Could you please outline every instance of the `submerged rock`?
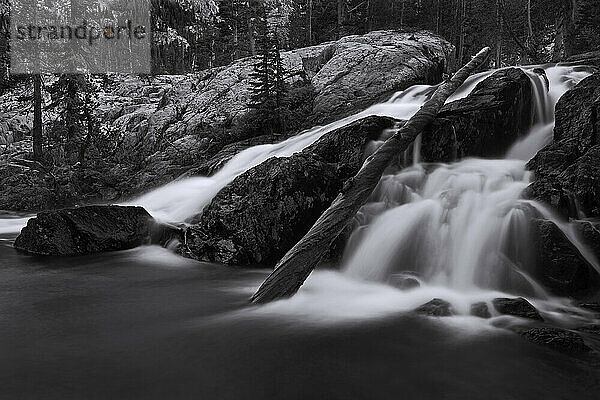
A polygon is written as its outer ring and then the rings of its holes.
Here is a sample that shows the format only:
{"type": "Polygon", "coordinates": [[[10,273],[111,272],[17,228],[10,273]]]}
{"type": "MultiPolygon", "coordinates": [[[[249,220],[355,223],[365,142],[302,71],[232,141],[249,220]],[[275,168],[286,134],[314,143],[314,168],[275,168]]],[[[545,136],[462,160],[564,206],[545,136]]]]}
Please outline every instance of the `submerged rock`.
{"type": "Polygon", "coordinates": [[[155,222],[145,209],[138,207],[100,205],[40,212],[37,216],[29,220],[15,241],[14,247],[19,250],[38,255],[55,255],[59,256],[87,254],[133,248],[149,242],[155,222]]]}
{"type": "Polygon", "coordinates": [[[478,317],[488,319],[486,318],[491,318],[491,315],[487,305],[485,302],[479,302],[471,305],[470,310],[470,315],[478,317]]]}
{"type": "Polygon", "coordinates": [[[363,161],[363,154],[366,143],[378,137],[382,130],[393,126],[394,120],[382,117],[369,117],[327,134],[301,152],[285,158],[272,158],[245,172],[219,192],[202,213],[193,220],[193,225],[186,231],[186,244],[179,249],[182,254],[200,260],[236,265],[273,265],[303,236],[338,194],[344,182],[358,171],[363,161]]]}
{"type": "Polygon", "coordinates": [[[564,329],[549,327],[534,327],[536,328],[518,329],[517,333],[521,335],[531,342],[549,347],[555,350],[571,355],[581,355],[590,352],[591,350],[585,343],[582,337],[578,333],[564,329]]]}
{"type": "Polygon", "coordinates": [[[598,287],[600,280],[598,273],[583,257],[576,247],[571,243],[560,229],[551,221],[540,219],[531,220],[534,243],[534,249],[536,260],[536,277],[549,289],[556,294],[567,295],[577,295],[598,287]]]}
{"type": "Polygon", "coordinates": [[[447,316],[451,316],[455,314],[455,313],[450,303],[444,300],[436,298],[418,307],[415,311],[416,313],[429,316],[434,316],[438,317],[447,316]]]}
{"type": "Polygon", "coordinates": [[[579,218],[584,214],[588,217],[600,217],[600,140],[600,120],[598,116],[600,109],[600,73],[596,73],[580,82],[576,87],[562,96],[556,107],[556,121],[554,133],[554,141],[543,149],[528,163],[527,168],[534,172],[534,180],[525,193],[529,198],[541,201],[551,206],[565,216],[579,218]]]}
{"type": "Polygon", "coordinates": [[[447,162],[466,157],[501,157],[517,139],[527,133],[532,124],[534,114],[531,82],[527,74],[517,68],[509,68],[497,72],[478,84],[468,97],[445,105],[430,128],[423,133],[422,148],[422,160],[433,162],[447,162]]]}
{"type": "Polygon", "coordinates": [[[420,287],[420,283],[417,277],[410,273],[402,273],[398,274],[394,274],[388,279],[388,283],[393,286],[397,288],[402,290],[406,290],[420,287]]]}
{"type": "Polygon", "coordinates": [[[497,298],[492,301],[494,308],[501,314],[516,316],[518,317],[542,321],[543,319],[535,307],[525,299],[521,297],[517,298],[497,298]]]}

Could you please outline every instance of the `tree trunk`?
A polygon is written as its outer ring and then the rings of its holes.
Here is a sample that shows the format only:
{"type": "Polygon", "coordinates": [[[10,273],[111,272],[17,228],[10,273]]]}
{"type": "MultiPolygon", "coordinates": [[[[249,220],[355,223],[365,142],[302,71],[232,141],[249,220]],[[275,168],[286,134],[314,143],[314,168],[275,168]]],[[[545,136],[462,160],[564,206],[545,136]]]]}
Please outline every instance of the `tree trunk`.
{"type": "Polygon", "coordinates": [[[441,15],[441,0],[437,0],[436,7],[436,28],[435,33],[438,34],[440,33],[441,15]]]}
{"type": "MultiPolygon", "coordinates": [[[[340,40],[339,39],[342,37],[343,31],[342,33],[343,28],[344,16],[345,0],[338,0],[337,3],[337,32],[336,39],[340,40]]],[[[312,3],[312,0],[308,0],[311,1],[312,3]]]]}
{"type": "Polygon", "coordinates": [[[233,61],[237,60],[239,57],[239,36],[238,29],[239,31],[238,24],[238,12],[236,3],[232,1],[233,13],[233,20],[234,18],[233,25],[233,61]]]}
{"type": "Polygon", "coordinates": [[[464,55],[464,51],[466,32],[466,0],[460,0],[460,16],[461,14],[460,23],[460,30],[458,54],[458,65],[461,65],[463,63],[464,55]]]}
{"type": "Polygon", "coordinates": [[[308,0],[307,21],[307,43],[309,47],[312,43],[312,18],[313,4],[312,0],[308,0]]]}
{"type": "Polygon", "coordinates": [[[366,0],[366,18],[365,22],[366,22],[365,26],[365,30],[368,34],[372,29],[372,21],[373,17],[372,12],[372,0],[366,0]]]}
{"type": "Polygon", "coordinates": [[[527,0],[527,25],[528,23],[527,30],[527,34],[530,41],[533,36],[533,31],[531,13],[531,0],[527,0]]]}
{"type": "Polygon", "coordinates": [[[248,28],[249,46],[251,55],[254,56],[256,55],[256,50],[254,32],[254,25],[252,21],[252,17],[250,16],[249,15],[247,22],[248,28]]]}
{"type": "Polygon", "coordinates": [[[502,16],[501,11],[501,0],[496,0],[496,16],[497,32],[496,51],[495,64],[495,68],[500,68],[501,66],[502,46],[503,24],[502,16]]]}
{"type": "Polygon", "coordinates": [[[342,191],[327,210],[322,214],[309,231],[293,248],[288,251],[251,299],[252,303],[262,303],[294,295],[329,249],[331,244],[345,228],[359,209],[366,201],[378,183],[384,171],[392,159],[405,150],[415,139],[434,119],[450,95],[459,88],[470,74],[484,62],[490,53],[490,49],[485,47],[471,61],[457,72],[452,79],[439,86],[433,95],[417,113],[373,154],[368,159],[356,175],[345,183],[342,191]]]}
{"type": "Polygon", "coordinates": [[[407,0],[401,0],[401,6],[400,23],[400,29],[403,29],[404,27],[405,8],[405,1],[407,0]]]}
{"type": "Polygon", "coordinates": [[[33,156],[36,161],[42,161],[42,106],[41,83],[41,78],[40,74],[36,74],[33,76],[34,86],[34,114],[32,135],[33,143],[33,156]]]}

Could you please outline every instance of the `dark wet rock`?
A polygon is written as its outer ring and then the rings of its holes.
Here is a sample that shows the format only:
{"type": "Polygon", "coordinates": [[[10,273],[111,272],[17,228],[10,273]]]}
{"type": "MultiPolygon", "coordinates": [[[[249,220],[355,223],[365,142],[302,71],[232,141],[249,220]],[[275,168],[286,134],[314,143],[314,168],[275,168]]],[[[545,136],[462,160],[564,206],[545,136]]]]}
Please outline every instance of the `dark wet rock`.
{"type": "Polygon", "coordinates": [[[562,96],[556,107],[556,124],[554,132],[554,141],[539,152],[527,165],[528,169],[534,172],[534,180],[527,190],[526,197],[541,201],[551,206],[565,216],[576,218],[580,218],[582,213],[589,217],[600,217],[600,211],[600,142],[600,72],[581,81],[576,87],[562,96]]]}
{"type": "Polygon", "coordinates": [[[438,298],[436,298],[418,307],[415,311],[416,313],[429,316],[434,316],[438,317],[447,316],[451,316],[455,314],[455,313],[450,303],[438,298]]]}
{"type": "Polygon", "coordinates": [[[494,308],[501,314],[516,316],[518,317],[542,321],[543,319],[535,307],[524,298],[518,297],[520,298],[497,298],[492,301],[494,308]]]}
{"type": "Polygon", "coordinates": [[[548,289],[557,294],[573,296],[583,294],[598,287],[600,280],[598,273],[583,257],[576,247],[571,243],[560,229],[551,221],[540,219],[532,219],[533,247],[536,259],[536,271],[535,275],[548,289]]]}
{"type": "Polygon", "coordinates": [[[36,217],[29,220],[14,243],[14,247],[19,250],[38,255],[78,255],[134,248],[150,241],[151,233],[154,223],[153,219],[146,210],[140,207],[112,206],[87,206],[83,207],[40,212],[36,217]]]}
{"type": "Polygon", "coordinates": [[[487,305],[485,302],[479,302],[471,305],[470,311],[470,315],[482,318],[486,318],[486,319],[491,317],[491,315],[487,305]]]}
{"type": "Polygon", "coordinates": [[[550,327],[534,327],[536,328],[518,329],[517,333],[521,335],[531,342],[545,346],[570,355],[581,355],[590,352],[591,350],[585,343],[582,337],[578,333],[568,330],[550,327]]]}
{"type": "Polygon", "coordinates": [[[477,85],[471,94],[465,98],[453,102],[444,106],[429,129],[424,132],[422,144],[422,157],[424,161],[439,161],[446,162],[466,157],[501,157],[517,139],[527,133],[532,124],[533,114],[532,87],[530,79],[521,69],[509,68],[495,73],[477,85]]]}
{"type": "Polygon", "coordinates": [[[406,290],[420,287],[420,283],[417,277],[413,275],[408,273],[402,274],[394,274],[388,279],[388,283],[393,286],[397,288],[402,290],[406,290]]]}
{"type": "Polygon", "coordinates": [[[185,230],[185,226],[178,226],[171,224],[159,221],[155,221],[151,229],[150,240],[150,244],[156,244],[160,245],[164,247],[169,247],[173,242],[180,243],[184,241],[185,230]]]}
{"type": "Polygon", "coordinates": [[[193,219],[193,225],[186,231],[186,244],[179,249],[182,254],[196,259],[233,265],[273,265],[302,237],[337,195],[345,181],[356,173],[362,164],[364,148],[367,142],[377,138],[382,130],[393,126],[394,121],[388,118],[369,117],[329,133],[301,152],[286,158],[272,158],[242,174],[218,193],[202,214],[193,219]]]}
{"type": "Polygon", "coordinates": [[[587,247],[600,261],[600,219],[581,219],[579,220],[571,220],[570,222],[574,227],[580,239],[587,247]]]}

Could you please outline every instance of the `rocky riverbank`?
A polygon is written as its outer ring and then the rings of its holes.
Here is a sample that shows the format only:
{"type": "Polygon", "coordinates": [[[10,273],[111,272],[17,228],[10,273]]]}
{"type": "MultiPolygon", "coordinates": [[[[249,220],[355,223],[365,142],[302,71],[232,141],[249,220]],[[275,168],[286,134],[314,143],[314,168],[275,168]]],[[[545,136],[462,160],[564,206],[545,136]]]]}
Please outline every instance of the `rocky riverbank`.
{"type": "MultiPolygon", "coordinates": [[[[0,209],[35,211],[96,202],[112,202],[128,198],[171,181],[183,175],[212,173],[234,153],[255,144],[278,142],[302,129],[333,121],[361,110],[370,105],[387,99],[395,92],[416,84],[436,84],[453,68],[453,46],[441,38],[426,32],[403,33],[392,31],[376,31],[360,36],[348,36],[337,41],[281,53],[289,87],[288,97],[292,125],[287,132],[260,133],[249,128],[250,75],[257,60],[250,58],[240,59],[230,65],[194,74],[146,77],[115,75],[98,78],[96,118],[99,122],[103,147],[111,150],[102,154],[91,153],[83,163],[61,165],[51,162],[42,166],[26,162],[32,148],[21,144],[31,128],[32,114],[30,110],[31,90],[26,82],[19,83],[0,98],[3,109],[0,125],[0,190],[3,194],[0,209]]],[[[44,117],[50,121],[54,116],[46,112],[44,117]]]]}

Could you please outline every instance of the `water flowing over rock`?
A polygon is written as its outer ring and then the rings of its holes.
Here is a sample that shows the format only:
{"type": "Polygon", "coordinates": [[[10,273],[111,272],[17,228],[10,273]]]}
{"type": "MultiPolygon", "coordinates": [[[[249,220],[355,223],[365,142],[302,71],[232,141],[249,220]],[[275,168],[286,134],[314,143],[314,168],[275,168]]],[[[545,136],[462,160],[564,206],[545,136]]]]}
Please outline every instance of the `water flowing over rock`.
{"type": "MultiPolygon", "coordinates": [[[[395,92],[417,84],[434,84],[440,82],[444,73],[451,65],[453,46],[441,38],[425,32],[405,33],[386,31],[376,31],[360,36],[348,36],[337,41],[281,53],[282,61],[290,82],[302,82],[313,87],[312,109],[304,127],[331,122],[359,111],[375,103],[386,100],[395,92]]],[[[235,62],[228,66],[204,72],[198,77],[192,76],[180,78],[176,86],[188,87],[188,90],[174,89],[176,85],[170,85],[164,90],[163,99],[155,111],[131,111],[136,117],[134,126],[125,128],[135,130],[130,135],[139,145],[160,147],[149,159],[147,172],[142,172],[135,180],[139,182],[136,191],[166,183],[191,168],[200,173],[215,169],[209,165],[222,164],[226,158],[216,158],[224,147],[250,138],[222,132],[236,125],[249,110],[248,105],[251,95],[249,81],[256,59],[246,58],[235,62]]],[[[264,137],[264,143],[279,141],[281,136],[264,137]]],[[[115,122],[126,121],[124,114],[115,122]]],[[[236,149],[248,147],[242,143],[236,149]]]]}
{"type": "Polygon", "coordinates": [[[470,310],[470,314],[477,317],[484,318],[490,318],[491,316],[489,309],[486,303],[484,302],[479,302],[471,305],[470,310]]]}
{"type": "Polygon", "coordinates": [[[38,255],[77,255],[128,249],[136,247],[150,242],[152,231],[155,225],[154,220],[147,211],[140,207],[108,206],[88,206],[84,207],[41,212],[34,218],[30,219],[17,238],[14,245],[19,250],[38,255]]]}
{"type": "MultiPolygon", "coordinates": [[[[536,275],[544,285],[555,293],[565,295],[577,295],[598,287],[600,283],[600,275],[585,259],[554,222],[542,219],[532,219],[532,229],[536,259],[537,271],[536,275]]],[[[586,243],[595,243],[590,236],[586,243]]],[[[596,240],[600,239],[600,234],[597,235],[596,240]]]]}
{"type": "Polygon", "coordinates": [[[527,168],[534,172],[535,179],[527,191],[527,196],[550,205],[565,216],[576,218],[586,217],[600,217],[600,136],[600,72],[584,80],[560,99],[556,107],[556,123],[553,142],[540,151],[528,164],[527,168]]]}
{"type": "Polygon", "coordinates": [[[436,161],[447,162],[466,157],[501,157],[515,141],[528,132],[533,122],[534,106],[530,76],[516,67],[498,71],[478,84],[466,98],[447,104],[441,111],[432,126],[423,134],[422,147],[422,161],[436,161]]]}
{"type": "Polygon", "coordinates": [[[302,237],[339,192],[345,180],[354,175],[363,163],[365,146],[368,141],[377,139],[383,130],[393,126],[394,120],[381,117],[369,117],[327,134],[301,152],[286,158],[272,158],[240,175],[230,184],[220,191],[186,232],[186,241],[180,252],[186,255],[201,260],[236,265],[262,264],[267,265],[274,263],[302,237]]]}
{"type": "Polygon", "coordinates": [[[492,301],[493,307],[501,314],[510,315],[528,319],[538,320],[542,321],[543,319],[535,307],[524,298],[520,297],[521,298],[497,298],[492,301]]]}

